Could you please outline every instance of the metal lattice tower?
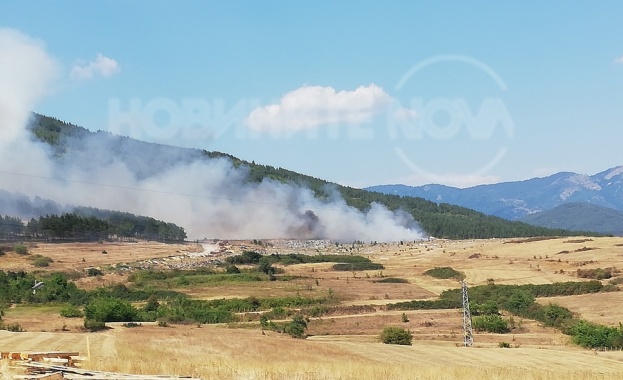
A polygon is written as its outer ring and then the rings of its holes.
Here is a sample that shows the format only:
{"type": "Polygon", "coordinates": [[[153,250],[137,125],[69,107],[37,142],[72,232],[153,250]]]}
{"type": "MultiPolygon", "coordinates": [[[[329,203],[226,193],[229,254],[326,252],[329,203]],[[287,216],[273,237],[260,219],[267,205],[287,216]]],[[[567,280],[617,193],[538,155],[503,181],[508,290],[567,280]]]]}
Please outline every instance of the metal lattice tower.
{"type": "Polygon", "coordinates": [[[469,347],[473,345],[473,339],[472,322],[468,296],[467,285],[466,281],[462,281],[462,292],[463,314],[463,322],[464,344],[465,347],[469,347]]]}

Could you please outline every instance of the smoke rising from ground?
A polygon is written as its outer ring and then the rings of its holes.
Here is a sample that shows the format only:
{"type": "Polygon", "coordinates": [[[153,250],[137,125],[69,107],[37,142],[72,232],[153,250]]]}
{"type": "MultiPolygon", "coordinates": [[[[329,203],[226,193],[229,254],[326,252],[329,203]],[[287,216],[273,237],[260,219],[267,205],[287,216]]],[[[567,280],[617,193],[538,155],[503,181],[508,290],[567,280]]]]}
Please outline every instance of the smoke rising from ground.
{"type": "Polygon", "coordinates": [[[0,188],[50,200],[63,206],[76,205],[131,212],[175,223],[186,228],[190,238],[322,238],[340,241],[392,241],[421,239],[423,234],[410,214],[403,212],[391,212],[381,205],[373,204],[369,210],[363,213],[349,206],[335,193],[326,200],[319,200],[307,189],[266,179],[260,183],[247,183],[247,169],[234,167],[227,159],[199,159],[199,152],[153,145],[115,137],[105,133],[98,133],[68,142],[69,150],[58,159],[45,144],[33,141],[25,127],[36,100],[45,95],[57,72],[56,64],[39,43],[13,30],[0,29],[0,173],[0,188]]]}

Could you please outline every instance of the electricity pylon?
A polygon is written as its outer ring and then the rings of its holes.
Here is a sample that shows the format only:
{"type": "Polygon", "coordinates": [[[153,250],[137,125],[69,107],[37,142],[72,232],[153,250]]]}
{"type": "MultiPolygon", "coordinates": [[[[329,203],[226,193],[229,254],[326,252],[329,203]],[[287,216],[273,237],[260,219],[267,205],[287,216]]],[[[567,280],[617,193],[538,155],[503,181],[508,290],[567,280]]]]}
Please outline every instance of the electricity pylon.
{"type": "Polygon", "coordinates": [[[464,279],[462,282],[462,291],[463,313],[463,322],[464,344],[465,347],[469,347],[473,345],[473,336],[471,314],[469,304],[468,293],[467,288],[467,284],[464,279]]]}

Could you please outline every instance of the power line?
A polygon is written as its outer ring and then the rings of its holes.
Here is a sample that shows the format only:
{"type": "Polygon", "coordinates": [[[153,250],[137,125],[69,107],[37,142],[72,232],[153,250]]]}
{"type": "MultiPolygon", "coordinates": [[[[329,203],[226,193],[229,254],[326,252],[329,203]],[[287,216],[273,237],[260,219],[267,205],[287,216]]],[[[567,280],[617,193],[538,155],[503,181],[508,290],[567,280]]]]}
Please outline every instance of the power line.
{"type": "Polygon", "coordinates": [[[168,195],[172,195],[208,199],[221,200],[225,200],[234,202],[249,203],[283,206],[287,206],[287,205],[280,203],[260,201],[244,199],[223,197],[221,196],[213,196],[201,194],[196,194],[150,189],[128,186],[103,183],[64,179],[32,174],[3,171],[0,171],[0,174],[10,175],[31,178],[48,180],[60,182],[65,182],[86,185],[120,189],[147,192],[168,195]]]}

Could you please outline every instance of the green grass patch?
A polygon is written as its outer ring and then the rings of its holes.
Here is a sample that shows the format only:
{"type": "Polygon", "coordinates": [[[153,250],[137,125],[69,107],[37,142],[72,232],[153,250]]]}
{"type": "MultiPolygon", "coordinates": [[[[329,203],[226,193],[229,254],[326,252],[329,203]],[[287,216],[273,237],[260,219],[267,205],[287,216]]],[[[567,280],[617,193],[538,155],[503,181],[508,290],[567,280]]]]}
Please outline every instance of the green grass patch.
{"type": "Polygon", "coordinates": [[[58,315],[60,311],[66,305],[50,304],[19,304],[11,308],[4,309],[4,315],[10,318],[23,317],[33,315],[51,315],[55,314],[58,315]]]}
{"type": "Polygon", "coordinates": [[[370,262],[356,262],[352,263],[339,263],[332,266],[332,269],[336,271],[356,271],[375,270],[379,270],[384,269],[384,266],[381,264],[370,262]]]}
{"type": "Polygon", "coordinates": [[[269,276],[262,273],[256,272],[254,273],[246,273],[224,274],[225,273],[206,275],[197,275],[188,277],[184,276],[179,277],[167,280],[166,284],[170,287],[180,287],[202,285],[218,285],[230,283],[251,282],[269,281],[269,276]]]}
{"type": "Polygon", "coordinates": [[[408,279],[391,277],[387,277],[382,279],[374,281],[372,282],[379,283],[409,283],[408,279]]]}

